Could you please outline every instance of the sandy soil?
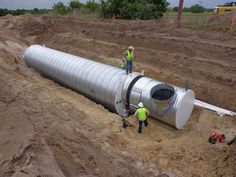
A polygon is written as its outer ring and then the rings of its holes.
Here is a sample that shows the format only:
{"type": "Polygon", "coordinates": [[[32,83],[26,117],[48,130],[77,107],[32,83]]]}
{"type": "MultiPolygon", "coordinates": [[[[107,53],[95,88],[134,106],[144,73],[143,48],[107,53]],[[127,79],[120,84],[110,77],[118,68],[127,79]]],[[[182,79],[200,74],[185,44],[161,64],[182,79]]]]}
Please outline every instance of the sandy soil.
{"type": "Polygon", "coordinates": [[[130,116],[129,121],[133,124],[134,128],[123,129],[120,117],[88,99],[45,78],[24,65],[22,58],[25,48],[32,44],[44,44],[49,47],[109,64],[117,66],[120,61],[124,49],[131,44],[135,46],[136,52],[135,71],[145,70],[145,75],[173,84],[184,87],[186,83],[195,91],[198,99],[226,108],[236,111],[236,100],[234,96],[236,92],[236,34],[223,31],[193,30],[185,28],[176,29],[172,23],[162,20],[158,22],[121,21],[93,20],[88,21],[64,17],[39,17],[25,16],[13,17],[9,16],[0,18],[0,136],[0,177],[7,177],[47,177],[73,177],[118,176],[123,177],[133,176],[206,177],[223,176],[227,177],[236,176],[235,145],[218,144],[214,145],[208,143],[208,138],[211,132],[225,133],[227,140],[231,139],[236,133],[236,119],[228,116],[221,118],[213,112],[201,109],[195,108],[190,120],[181,130],[176,130],[153,119],[149,119],[150,125],[140,136],[136,132],[136,124],[134,118],[130,116]]]}

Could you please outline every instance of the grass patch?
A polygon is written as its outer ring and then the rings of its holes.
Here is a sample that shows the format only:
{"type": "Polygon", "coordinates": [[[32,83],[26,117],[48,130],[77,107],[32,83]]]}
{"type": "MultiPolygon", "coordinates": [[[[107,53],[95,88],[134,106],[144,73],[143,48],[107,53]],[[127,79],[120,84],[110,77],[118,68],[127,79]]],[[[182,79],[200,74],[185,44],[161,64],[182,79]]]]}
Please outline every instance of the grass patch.
{"type": "MultiPolygon", "coordinates": [[[[230,22],[226,20],[224,21],[210,20],[217,16],[222,17],[222,14],[221,16],[212,12],[196,13],[195,13],[186,12],[182,14],[182,26],[195,29],[201,29],[220,30],[228,30],[232,27],[231,26],[230,22]]],[[[178,13],[176,12],[169,12],[164,15],[164,18],[169,19],[174,19],[176,22],[178,13]]],[[[235,24],[232,29],[234,30],[232,31],[236,31],[236,21],[235,24]]]]}
{"type": "Polygon", "coordinates": [[[220,24],[203,24],[197,23],[199,24],[187,24],[188,27],[196,29],[205,29],[220,30],[226,30],[230,28],[229,24],[222,24],[224,23],[220,24]]]}

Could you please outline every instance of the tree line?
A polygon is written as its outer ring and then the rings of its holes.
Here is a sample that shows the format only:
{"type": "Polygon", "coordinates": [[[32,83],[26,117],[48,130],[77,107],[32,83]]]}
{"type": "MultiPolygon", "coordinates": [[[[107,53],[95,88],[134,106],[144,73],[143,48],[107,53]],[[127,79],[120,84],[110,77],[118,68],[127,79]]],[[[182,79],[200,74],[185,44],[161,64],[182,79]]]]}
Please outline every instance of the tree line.
{"type": "MultiPolygon", "coordinates": [[[[31,10],[22,9],[12,10],[4,9],[0,9],[0,17],[8,14],[15,15],[21,15],[26,13],[30,13],[34,15],[46,14],[50,12],[56,15],[65,15],[73,13],[78,13],[82,11],[86,10],[86,13],[97,13],[100,17],[105,18],[109,18],[114,17],[122,19],[140,19],[144,20],[151,19],[157,19],[163,16],[164,13],[168,10],[174,11],[178,11],[178,7],[171,8],[167,8],[169,4],[166,0],[101,0],[98,2],[94,0],[90,0],[85,3],[83,3],[78,0],[71,0],[69,4],[65,5],[64,3],[60,2],[54,4],[51,9],[41,9],[35,8],[31,10]]],[[[200,5],[196,4],[189,8],[184,8],[182,12],[187,12],[200,13],[206,11],[206,9],[200,5]]]]}
{"type": "Polygon", "coordinates": [[[117,0],[101,0],[101,16],[106,17],[116,16],[117,18],[130,19],[144,19],[142,20],[151,19],[157,19],[163,16],[163,15],[166,11],[169,4],[166,0],[125,0],[121,1],[117,0]]]}
{"type": "Polygon", "coordinates": [[[78,0],[71,0],[69,4],[67,5],[65,5],[61,2],[55,3],[52,7],[52,12],[56,15],[64,15],[69,14],[74,12],[78,12],[82,10],[86,10],[87,13],[95,12],[100,10],[100,3],[95,2],[97,1],[91,0],[87,1],[86,3],[82,3],[78,0]]]}
{"type": "Polygon", "coordinates": [[[37,15],[46,14],[50,12],[55,14],[56,15],[65,15],[71,13],[75,10],[83,9],[87,9],[89,13],[90,12],[95,12],[95,11],[100,9],[100,3],[95,2],[94,0],[90,0],[85,3],[82,3],[78,0],[71,0],[69,4],[67,5],[65,5],[61,2],[55,3],[52,7],[51,9],[41,9],[35,8],[30,10],[26,9],[22,9],[10,10],[5,8],[5,9],[0,8],[0,16],[4,16],[8,14],[15,16],[18,15],[22,15],[28,13],[35,15],[37,15]]]}
{"type": "MultiPolygon", "coordinates": [[[[202,6],[198,4],[196,4],[194,5],[189,8],[185,7],[183,8],[183,12],[188,12],[197,13],[201,13],[205,12],[212,11],[212,9],[206,9],[202,6]]],[[[169,9],[175,12],[178,12],[178,7],[174,7],[173,9],[169,9]]]]}
{"type": "Polygon", "coordinates": [[[93,0],[88,1],[84,4],[82,3],[78,0],[72,0],[74,1],[70,1],[69,5],[67,6],[60,2],[56,4],[52,7],[54,13],[57,14],[64,15],[71,12],[76,10],[78,11],[82,9],[87,9],[91,12],[98,12],[100,16],[101,17],[106,18],[110,18],[115,16],[116,18],[127,19],[156,19],[161,17],[166,11],[169,4],[166,0],[122,0],[124,1],[116,0],[100,0],[100,2],[99,3],[93,0]]]}
{"type": "Polygon", "coordinates": [[[23,9],[11,10],[5,9],[1,9],[0,7],[0,16],[4,16],[8,14],[10,14],[14,16],[18,15],[22,15],[28,13],[35,15],[45,14],[49,12],[51,10],[49,9],[41,9],[35,8],[31,10],[23,9]]]}

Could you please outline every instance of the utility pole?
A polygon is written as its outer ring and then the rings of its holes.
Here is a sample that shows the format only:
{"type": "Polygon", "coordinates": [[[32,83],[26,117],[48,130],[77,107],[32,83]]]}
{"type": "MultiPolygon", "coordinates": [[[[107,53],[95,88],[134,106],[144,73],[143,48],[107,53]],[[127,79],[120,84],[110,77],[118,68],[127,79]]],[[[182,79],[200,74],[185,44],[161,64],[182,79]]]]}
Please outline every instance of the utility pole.
{"type": "Polygon", "coordinates": [[[179,4],[178,13],[178,27],[182,26],[181,25],[181,22],[182,12],[184,0],[179,0],[179,4]]]}

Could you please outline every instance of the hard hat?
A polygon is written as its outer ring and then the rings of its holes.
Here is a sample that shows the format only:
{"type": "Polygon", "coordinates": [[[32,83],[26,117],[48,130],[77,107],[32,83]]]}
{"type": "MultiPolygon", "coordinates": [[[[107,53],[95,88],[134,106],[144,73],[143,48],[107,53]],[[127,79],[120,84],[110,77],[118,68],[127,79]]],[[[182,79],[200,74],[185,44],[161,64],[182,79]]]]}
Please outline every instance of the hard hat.
{"type": "Polygon", "coordinates": [[[128,49],[129,50],[130,50],[134,51],[134,47],[133,46],[129,46],[128,49]]]}
{"type": "Polygon", "coordinates": [[[141,101],[138,105],[138,107],[142,108],[143,107],[144,107],[143,103],[141,101]]]}

